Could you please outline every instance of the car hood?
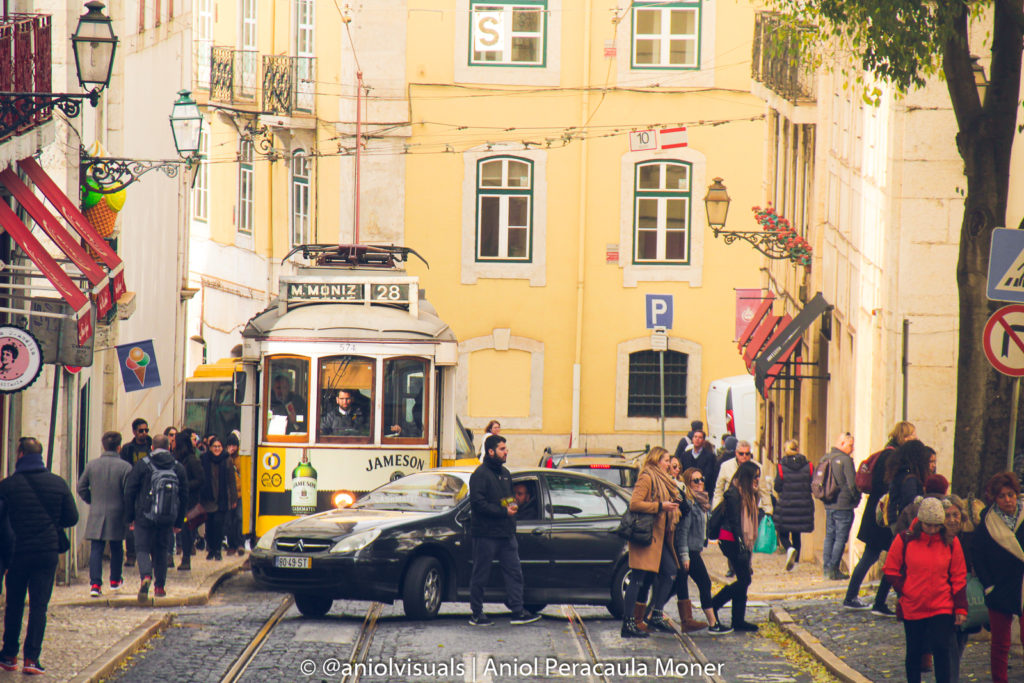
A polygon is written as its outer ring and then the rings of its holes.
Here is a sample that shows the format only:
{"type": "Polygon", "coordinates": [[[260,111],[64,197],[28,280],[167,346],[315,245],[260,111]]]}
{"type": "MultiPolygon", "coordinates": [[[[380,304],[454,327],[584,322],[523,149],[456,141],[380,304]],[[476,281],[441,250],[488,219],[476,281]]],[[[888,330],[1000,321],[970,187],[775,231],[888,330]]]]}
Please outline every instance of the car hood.
{"type": "Polygon", "coordinates": [[[278,527],[276,536],[280,538],[284,537],[299,536],[306,538],[337,538],[376,528],[386,528],[435,516],[439,513],[366,509],[344,509],[325,512],[291,521],[278,527]]]}

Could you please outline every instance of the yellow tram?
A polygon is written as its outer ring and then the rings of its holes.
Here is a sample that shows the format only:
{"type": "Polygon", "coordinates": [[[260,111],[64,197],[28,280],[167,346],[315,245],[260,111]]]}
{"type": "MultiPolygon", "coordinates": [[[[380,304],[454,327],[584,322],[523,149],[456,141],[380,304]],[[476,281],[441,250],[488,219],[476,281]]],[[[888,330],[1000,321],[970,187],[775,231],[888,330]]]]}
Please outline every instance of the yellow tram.
{"type": "Polygon", "coordinates": [[[406,273],[403,267],[412,250],[402,247],[338,246],[308,245],[296,248],[308,264],[296,267],[294,274],[281,276],[278,298],[270,307],[249,321],[243,331],[242,377],[235,380],[241,410],[242,454],[255,453],[251,470],[252,502],[245,517],[257,537],[284,521],[353,501],[360,494],[398,477],[472,455],[472,447],[454,412],[457,345],[455,335],[424,297],[417,278],[406,273]]]}

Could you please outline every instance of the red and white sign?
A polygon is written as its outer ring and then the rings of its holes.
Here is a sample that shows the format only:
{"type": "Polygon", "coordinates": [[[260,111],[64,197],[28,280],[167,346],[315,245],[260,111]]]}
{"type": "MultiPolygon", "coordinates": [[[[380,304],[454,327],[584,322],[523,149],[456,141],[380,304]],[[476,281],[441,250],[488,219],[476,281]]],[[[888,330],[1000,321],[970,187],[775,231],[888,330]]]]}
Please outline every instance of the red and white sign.
{"type": "Polygon", "coordinates": [[[634,151],[656,150],[658,146],[657,130],[643,130],[641,131],[635,131],[630,133],[630,151],[634,151]]]}
{"type": "Polygon", "coordinates": [[[686,127],[661,129],[660,133],[661,149],[668,149],[686,147],[688,146],[688,139],[686,127]]]}
{"type": "Polygon", "coordinates": [[[982,342],[985,354],[995,369],[1004,374],[1014,377],[1024,377],[1024,304],[1013,304],[999,309],[989,319],[984,329],[982,342]]]}
{"type": "Polygon", "coordinates": [[[735,338],[737,341],[749,325],[765,297],[763,296],[761,288],[753,289],[746,289],[736,288],[736,315],[735,338]]]}

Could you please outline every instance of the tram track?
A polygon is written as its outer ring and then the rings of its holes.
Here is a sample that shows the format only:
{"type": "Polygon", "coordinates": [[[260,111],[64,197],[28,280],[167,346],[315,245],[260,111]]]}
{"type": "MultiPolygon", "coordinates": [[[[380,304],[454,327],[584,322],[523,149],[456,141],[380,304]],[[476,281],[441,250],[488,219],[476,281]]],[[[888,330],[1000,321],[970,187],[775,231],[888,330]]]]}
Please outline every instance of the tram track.
{"type": "Polygon", "coordinates": [[[350,672],[341,679],[345,683],[356,683],[359,679],[359,671],[362,667],[357,665],[366,661],[383,607],[382,602],[372,602],[368,608],[359,632],[354,642],[349,656],[350,672]]]}
{"type": "MultiPolygon", "coordinates": [[[[693,658],[693,661],[698,662],[706,672],[707,666],[711,663],[693,640],[686,634],[678,630],[674,630],[674,634],[682,649],[693,658]]],[[[703,680],[709,683],[727,683],[720,676],[702,673],[703,680]]]]}
{"type": "MultiPolygon", "coordinates": [[[[563,615],[567,618],[570,628],[570,632],[578,646],[585,656],[589,658],[591,664],[595,665],[599,663],[597,652],[589,633],[588,629],[574,606],[565,603],[562,607],[563,615]]],[[[588,680],[595,681],[602,681],[605,683],[609,683],[609,679],[603,675],[591,675],[588,680]]]]}
{"type": "Polygon", "coordinates": [[[286,595],[275,610],[262,626],[242,652],[235,660],[232,665],[221,679],[221,683],[234,683],[239,680],[241,676],[262,647],[270,633],[288,611],[294,603],[293,595],[286,595]]]}

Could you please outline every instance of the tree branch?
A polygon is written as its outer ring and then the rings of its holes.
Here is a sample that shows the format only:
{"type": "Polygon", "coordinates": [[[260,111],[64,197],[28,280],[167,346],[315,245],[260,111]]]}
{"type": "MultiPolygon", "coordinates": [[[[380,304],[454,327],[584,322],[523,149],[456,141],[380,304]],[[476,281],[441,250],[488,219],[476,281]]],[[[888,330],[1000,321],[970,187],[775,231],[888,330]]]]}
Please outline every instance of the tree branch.
{"type": "Polygon", "coordinates": [[[982,112],[982,105],[974,78],[968,39],[968,13],[965,5],[953,22],[951,33],[947,39],[942,54],[943,70],[960,133],[971,130],[972,124],[982,112]]]}

